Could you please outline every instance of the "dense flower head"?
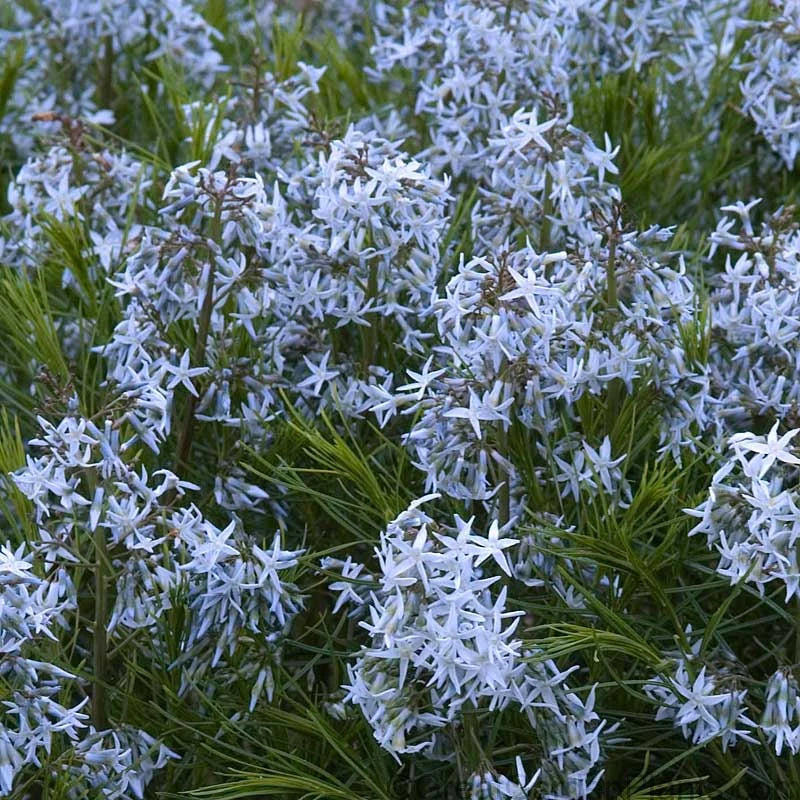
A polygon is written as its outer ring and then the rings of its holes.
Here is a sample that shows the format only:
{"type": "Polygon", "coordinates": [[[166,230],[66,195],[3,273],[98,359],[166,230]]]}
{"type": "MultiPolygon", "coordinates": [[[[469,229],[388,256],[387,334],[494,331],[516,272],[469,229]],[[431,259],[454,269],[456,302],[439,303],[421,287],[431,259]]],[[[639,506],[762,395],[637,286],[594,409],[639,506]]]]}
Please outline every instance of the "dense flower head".
{"type": "Polygon", "coordinates": [[[796,367],[798,356],[796,331],[800,286],[800,236],[794,208],[786,207],[769,214],[759,226],[753,218],[760,200],[754,199],[747,203],[738,202],[722,209],[725,213],[711,236],[711,254],[725,252],[724,269],[713,278],[715,285],[710,297],[711,315],[711,336],[709,362],[712,394],[718,407],[716,414],[721,424],[734,431],[749,427],[755,419],[769,415],[783,417],[792,413],[798,401],[798,383],[787,378],[796,367]]]}
{"type": "Polygon", "coordinates": [[[789,168],[794,165],[798,150],[797,132],[800,121],[793,98],[800,84],[800,72],[798,68],[798,35],[800,31],[800,5],[793,0],[786,2],[770,2],[778,14],[762,22],[751,22],[742,67],[744,72],[741,84],[743,110],[751,116],[759,131],[789,168]]]}
{"type": "MultiPolygon", "coordinates": [[[[48,255],[43,230],[57,223],[67,226],[72,225],[78,234],[88,231],[88,240],[82,243],[93,259],[89,267],[89,278],[97,278],[95,272],[110,273],[126,245],[125,226],[120,224],[130,205],[143,202],[151,180],[149,167],[127,153],[95,148],[84,139],[89,132],[82,122],[63,116],[59,121],[65,139],[28,158],[8,187],[8,202],[12,210],[4,221],[11,234],[3,242],[3,256],[18,269],[35,270],[48,255]]],[[[67,267],[62,276],[62,283],[86,294],[87,288],[80,285],[81,276],[75,276],[67,267]]]]}
{"type": "Polygon", "coordinates": [[[56,640],[58,632],[67,625],[69,613],[76,607],[76,592],[67,572],[59,567],[50,571],[42,578],[34,570],[34,557],[23,544],[13,550],[8,543],[0,547],[0,675],[8,690],[0,718],[0,795],[10,794],[16,776],[26,763],[39,763],[37,752],[50,751],[54,732],[76,741],[85,727],[88,715],[81,710],[86,704],[85,700],[69,708],[59,702],[63,682],[72,679],[73,675],[55,665],[39,660],[42,643],[56,640]]]}
{"type": "MultiPolygon", "coordinates": [[[[126,52],[137,52],[138,59],[152,66],[158,62],[171,64],[190,79],[208,87],[225,67],[216,48],[222,36],[206,20],[192,0],[168,0],[164,2],[148,0],[61,0],[29,3],[12,0],[4,5],[0,44],[4,51],[13,55],[20,77],[11,83],[0,120],[0,133],[8,134],[20,152],[26,153],[32,149],[35,138],[29,125],[32,112],[53,113],[88,118],[101,124],[109,124],[115,121],[111,106],[112,80],[134,80],[130,60],[121,56],[126,52]],[[104,70],[96,71],[97,62],[104,63],[104,70]]],[[[50,127],[59,127],[55,118],[50,127]]]]}
{"type": "MultiPolygon", "coordinates": [[[[564,415],[570,416],[582,395],[607,393],[613,381],[631,391],[635,381],[648,380],[664,396],[665,414],[661,437],[665,447],[676,451],[689,441],[689,426],[697,421],[697,405],[694,377],[683,351],[681,328],[693,318],[695,298],[683,268],[663,266],[648,254],[649,241],[660,239],[660,232],[624,233],[611,229],[611,243],[603,243],[601,230],[593,246],[539,255],[529,243],[523,250],[505,245],[499,257],[462,259],[457,273],[432,304],[437,328],[436,345],[421,370],[406,372],[412,380],[393,391],[374,391],[370,406],[383,424],[395,414],[414,415],[415,421],[405,440],[416,450],[418,465],[428,473],[427,486],[461,498],[492,497],[507,472],[513,481],[513,466],[506,463],[497,439],[513,424],[520,424],[547,440],[562,429],[564,415]],[[609,303],[609,283],[613,281],[613,302],[609,303]]],[[[609,439],[594,444],[569,436],[558,438],[552,452],[560,469],[564,495],[602,486],[610,495],[618,491],[623,502],[629,493],[619,468],[625,456],[613,457],[609,439]]]]}
{"type": "MultiPolygon", "coordinates": [[[[112,567],[119,569],[117,596],[108,624],[109,632],[124,636],[125,629],[147,628],[154,632],[159,617],[170,607],[176,591],[185,590],[190,614],[180,664],[193,676],[235,651],[241,629],[274,641],[303,604],[294,585],[282,582],[279,571],[296,567],[301,552],[282,549],[280,533],[275,535],[270,548],[259,546],[253,538],[246,535],[236,517],[222,530],[204,518],[196,505],[175,506],[173,499],[199,487],[162,468],[150,477],[145,469],[135,470],[125,460],[136,437],[123,441],[110,419],[101,428],[83,417],[67,416],[56,426],[41,418],[42,436],[30,443],[44,452],[13,476],[16,484],[32,503],[40,541],[34,546],[48,565],[80,561],[82,531],[104,531],[112,567]]],[[[151,646],[160,647],[157,638],[151,646]]]]}
{"type": "Polygon", "coordinates": [[[755,724],[747,715],[747,689],[739,689],[735,677],[727,676],[724,671],[718,673],[680,656],[674,661],[673,670],[666,678],[661,678],[645,685],[643,690],[659,705],[655,720],[670,719],[693,744],[704,743],[719,738],[723,751],[742,740],[755,742],[754,733],[755,724]]]}
{"type": "Polygon", "coordinates": [[[720,556],[716,571],[734,583],[744,581],[755,584],[762,594],[767,584],[777,580],[785,585],[785,602],[798,595],[800,576],[797,560],[796,543],[800,533],[797,499],[798,457],[792,442],[799,431],[795,429],[779,435],[778,430],[780,422],[776,422],[766,436],[743,432],[731,436],[729,444],[730,457],[714,475],[707,500],[696,509],[686,510],[700,520],[690,533],[705,533],[709,548],[715,548],[720,556]]]}
{"type": "Polygon", "coordinates": [[[203,685],[210,670],[245,675],[253,684],[250,706],[252,710],[263,692],[272,697],[272,667],[279,656],[280,639],[303,604],[297,586],[282,579],[281,571],[296,567],[302,551],[286,551],[277,532],[269,548],[245,533],[236,517],[222,530],[204,518],[196,505],[176,506],[174,500],[199,487],[162,468],[150,476],[145,468],[135,469],[127,461],[137,436],[124,440],[110,418],[101,426],[74,413],[55,425],[40,417],[41,435],[29,443],[38,454],[12,476],[16,485],[32,505],[38,538],[28,556],[25,547],[0,549],[3,629],[0,645],[8,657],[0,668],[10,679],[24,679],[35,688],[21,689],[4,714],[19,717],[18,729],[2,727],[8,750],[9,771],[0,789],[10,791],[14,772],[33,759],[38,746],[49,750],[51,730],[65,733],[75,742],[76,774],[109,797],[141,797],[154,772],[177,755],[142,731],[91,731],[79,737],[88,715],[79,711],[86,701],[69,710],[52,700],[63,680],[76,677],[52,665],[23,658],[27,640],[46,637],[56,640],[55,628],[75,624],[68,612],[77,606],[68,568],[87,558],[85,535],[102,536],[108,564],[116,578],[114,601],[106,629],[111,640],[121,640],[140,628],[150,634],[139,646],[140,652],[170,658],[159,621],[182,595],[187,611],[179,656],[172,666],[181,672],[180,694],[203,685]],[[248,655],[243,639],[245,631],[255,645],[248,655]],[[40,580],[33,569],[36,562],[47,577],[40,580]]]}
{"type": "Polygon", "coordinates": [[[459,172],[480,173],[490,139],[522,111],[533,97],[538,103],[556,98],[567,104],[590,75],[642,69],[649,61],[661,60],[669,81],[695,81],[701,93],[717,63],[732,52],[738,21],[749,6],[745,0],[729,0],[664,2],[653,0],[633,6],[613,0],[538,0],[534,2],[483,3],[475,0],[408,3],[379,20],[377,41],[373,47],[376,77],[390,77],[398,65],[410,71],[417,81],[414,111],[431,121],[433,145],[426,155],[437,165],[459,172]]]}
{"type": "MultiPolygon", "coordinates": [[[[503,577],[513,576],[509,553],[520,543],[492,522],[485,536],[475,531],[475,517],[465,520],[456,515],[453,526],[439,524],[421,508],[436,496],[418,499],[388,525],[375,552],[380,571],[375,577],[378,587],[366,597],[350,592],[346,601],[365,606],[369,617],[358,624],[370,635],[348,672],[350,681],[344,701],[358,705],[382,746],[394,753],[435,752],[448,725],[458,724],[465,710],[483,707],[495,712],[517,706],[526,716],[535,737],[540,741],[546,755],[540,771],[544,785],[569,797],[582,797],[599,777],[602,734],[605,724],[593,710],[594,688],[585,701],[569,690],[564,680],[574,669],[560,671],[553,661],[533,661],[516,634],[522,612],[509,607],[509,588],[503,577]]],[[[496,780],[489,774],[479,779],[495,791],[510,792],[514,785],[509,779],[496,780]]],[[[362,574],[343,564],[342,580],[335,589],[346,594],[348,579],[362,574]]],[[[519,784],[513,796],[525,796],[519,784]]]]}
{"type": "Polygon", "coordinates": [[[778,669],[768,680],[765,692],[765,707],[759,725],[775,748],[776,753],[779,757],[785,747],[794,755],[800,748],[800,699],[798,695],[798,685],[791,668],[784,667],[778,669]]]}

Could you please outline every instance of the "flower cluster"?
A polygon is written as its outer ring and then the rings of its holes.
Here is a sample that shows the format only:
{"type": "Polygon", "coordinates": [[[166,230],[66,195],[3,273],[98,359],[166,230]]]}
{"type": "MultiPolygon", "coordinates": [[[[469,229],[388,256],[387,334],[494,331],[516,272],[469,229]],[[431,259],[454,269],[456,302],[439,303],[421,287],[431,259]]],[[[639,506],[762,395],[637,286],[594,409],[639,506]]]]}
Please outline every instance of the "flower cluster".
{"type": "Polygon", "coordinates": [[[658,706],[656,720],[670,719],[695,745],[719,739],[723,751],[741,741],[756,743],[759,733],[771,744],[778,756],[786,749],[795,755],[800,748],[800,698],[792,667],[781,667],[768,677],[764,686],[763,709],[759,716],[755,714],[753,693],[742,686],[754,681],[743,672],[743,667],[730,652],[700,655],[701,639],[696,639],[693,644],[688,641],[686,651],[674,655],[661,675],[644,686],[644,691],[658,706]]]}
{"type": "Polygon", "coordinates": [[[704,89],[715,66],[732,52],[738,21],[748,10],[747,0],[715,0],[711,2],[647,0],[634,6],[615,0],[539,0],[523,3],[486,3],[475,0],[426,2],[419,0],[389,11],[381,21],[373,54],[377,76],[390,78],[398,66],[410,71],[416,82],[415,114],[423,114],[431,128],[432,148],[425,154],[437,167],[452,170],[453,174],[481,172],[487,144],[526,105],[558,98],[567,105],[588,76],[639,69],[657,59],[670,81],[691,81],[704,89]]]}
{"type": "Polygon", "coordinates": [[[775,16],[759,23],[749,23],[750,35],[744,52],[742,68],[745,74],[741,82],[742,108],[753,120],[758,130],[790,169],[794,166],[799,146],[797,133],[800,123],[795,99],[800,83],[798,36],[800,32],[800,3],[793,0],[786,2],[770,2],[776,11],[775,16]]]}
{"type": "Polygon", "coordinates": [[[28,767],[39,767],[67,741],[69,758],[51,766],[53,776],[67,790],[70,797],[84,796],[87,787],[92,787],[108,798],[142,798],[155,770],[179,756],[144,732],[130,727],[99,732],[88,722],[89,714],[84,710],[89,700],[88,695],[74,705],[63,705],[58,698],[74,696],[75,674],[40,658],[57,642],[60,631],[68,627],[77,604],[76,591],[65,566],[46,566],[44,578],[37,575],[37,558],[22,545],[14,551],[7,545],[0,547],[0,650],[3,654],[0,676],[8,689],[0,722],[0,797],[11,794],[17,777],[28,767]]]}
{"type": "Polygon", "coordinates": [[[688,429],[696,420],[695,385],[682,348],[681,326],[692,320],[694,300],[692,288],[682,269],[663,266],[647,254],[648,238],[661,238],[658,231],[638,235],[611,228],[607,244],[597,240],[594,247],[541,255],[531,247],[504,250],[498,258],[476,258],[462,264],[433,307],[438,332],[431,355],[419,372],[408,371],[412,381],[393,392],[376,393],[372,407],[383,423],[399,410],[416,418],[405,440],[415,449],[418,465],[427,472],[427,486],[463,499],[492,497],[502,482],[513,479],[513,465],[509,464],[503,446],[508,427],[518,423],[536,435],[537,447],[547,453],[548,441],[560,470],[557,480],[563,495],[602,489],[624,501],[630,495],[620,467],[625,455],[613,457],[610,440],[590,444],[579,436],[563,436],[563,420],[573,415],[581,396],[632,390],[635,380],[649,380],[665,399],[664,427],[660,433],[666,447],[678,451],[689,439],[688,429]]]}
{"type": "MultiPolygon", "coordinates": [[[[348,600],[367,609],[370,619],[359,622],[370,638],[348,670],[350,681],[345,701],[359,705],[381,744],[394,753],[437,752],[453,724],[464,725],[463,714],[469,709],[486,709],[492,713],[514,706],[524,713],[545,754],[539,781],[550,791],[568,797],[583,797],[599,781],[602,737],[606,724],[594,711],[594,689],[584,701],[564,683],[576,667],[562,672],[552,661],[537,661],[514,636],[522,613],[509,608],[509,584],[512,573],[507,551],[519,542],[503,534],[495,521],[485,536],[473,531],[474,519],[464,520],[456,516],[454,526],[441,525],[420,508],[431,496],[418,499],[386,527],[376,551],[380,572],[376,577],[378,588],[366,598],[352,592],[348,600]],[[489,575],[483,565],[494,567],[501,574],[489,575]],[[495,593],[490,589],[500,581],[505,585],[495,593]]],[[[513,783],[477,775],[478,786],[519,797],[526,789],[509,794],[513,783]]],[[[350,565],[342,574],[351,577],[357,574],[350,565]]],[[[339,585],[346,591],[346,580],[339,585]]]]}
{"type": "Polygon", "coordinates": [[[512,798],[512,800],[524,800],[535,785],[541,772],[537,771],[529,780],[526,774],[521,759],[516,757],[517,783],[502,775],[496,776],[491,770],[481,773],[475,773],[468,783],[469,795],[469,800],[501,800],[501,798],[512,798]]]}
{"type": "Polygon", "coordinates": [[[763,595],[765,585],[773,581],[783,582],[786,592],[786,603],[794,596],[800,596],[800,568],[797,561],[796,543],[800,534],[800,517],[797,510],[799,457],[794,452],[791,442],[800,430],[792,429],[779,437],[777,421],[766,436],[740,432],[731,437],[729,447],[734,453],[714,475],[707,500],[696,509],[686,510],[700,520],[690,533],[706,533],[709,548],[715,547],[721,556],[716,570],[733,584],[743,581],[755,584],[763,595]]]}
{"type": "MultiPolygon", "coordinates": [[[[165,634],[180,637],[180,655],[171,666],[181,670],[180,694],[195,688],[209,695],[214,686],[206,681],[208,670],[252,681],[251,711],[264,692],[270,698],[274,684],[272,666],[279,657],[280,640],[303,603],[296,586],[282,578],[282,572],[296,567],[302,551],[285,550],[277,533],[270,547],[260,547],[257,539],[245,533],[236,517],[222,530],[206,519],[194,505],[178,506],[175,501],[197,487],[165,469],[155,471],[152,481],[144,467],[137,471],[127,460],[138,437],[122,438],[118,424],[108,420],[101,426],[74,413],[54,425],[40,418],[41,435],[29,444],[40,452],[12,477],[33,507],[38,539],[30,544],[50,578],[41,582],[31,576],[32,563],[22,558],[23,550],[4,549],[3,571],[15,579],[3,585],[10,598],[3,605],[18,610],[5,624],[10,652],[31,636],[56,636],[50,629],[56,623],[69,624],[63,613],[75,604],[69,568],[94,557],[86,545],[86,534],[93,536],[97,569],[111,568],[113,580],[113,602],[105,629],[112,640],[132,641],[143,655],[170,659],[165,634]],[[165,632],[160,622],[177,601],[183,603],[186,614],[182,630],[165,632]],[[135,631],[147,632],[147,637],[130,638],[135,631]]],[[[174,755],[145,734],[124,729],[95,732],[94,728],[75,747],[91,786],[117,786],[115,797],[139,796],[153,772],[174,755]]],[[[50,677],[53,666],[8,661],[6,667],[37,682],[37,708],[24,711],[28,718],[53,716],[52,729],[76,738],[75,727],[85,716],[51,702],[50,677]]],[[[72,677],[58,669],[53,678],[72,677]]],[[[7,714],[23,714],[17,704],[7,714]]],[[[20,766],[21,757],[9,761],[20,766]]]]}
{"type": "Polygon", "coordinates": [[[755,742],[755,724],[747,715],[747,690],[738,688],[736,676],[727,673],[724,669],[712,672],[706,663],[700,668],[695,653],[688,657],[680,656],[672,662],[671,669],[667,675],[645,685],[644,690],[658,705],[656,720],[669,719],[681,730],[684,736],[695,744],[703,743],[719,738],[723,751],[741,741],[755,742]]]}
{"type": "Polygon", "coordinates": [[[710,296],[709,397],[713,405],[718,432],[747,430],[760,418],[772,416],[781,419],[793,414],[800,398],[798,382],[786,378],[795,371],[799,352],[797,347],[798,311],[800,307],[800,232],[793,207],[780,208],[759,226],[751,218],[760,201],[756,198],[747,203],[739,202],[722,208],[726,213],[711,236],[711,256],[719,250],[726,251],[724,269],[712,279],[716,285],[710,296]]]}
{"type": "Polygon", "coordinates": [[[67,614],[76,606],[76,593],[68,574],[62,569],[54,570],[42,579],[34,572],[34,559],[23,544],[14,550],[7,544],[0,548],[0,651],[3,655],[0,665],[0,678],[10,689],[0,720],[0,797],[10,794],[16,777],[26,763],[40,765],[39,752],[50,753],[54,732],[73,741],[77,740],[86,726],[87,714],[80,710],[87,704],[88,697],[69,708],[59,702],[63,682],[71,680],[75,676],[53,664],[39,659],[48,640],[56,640],[59,628],[67,626],[67,614]]]}
{"type": "Polygon", "coordinates": [[[773,743],[777,755],[780,756],[785,746],[795,755],[800,749],[800,696],[798,696],[798,684],[790,668],[780,668],[770,677],[766,685],[765,707],[759,726],[766,734],[769,741],[773,743]]]}
{"type": "Polygon", "coordinates": [[[69,771],[74,787],[70,795],[77,798],[84,796],[88,788],[111,800],[124,800],[130,796],[142,800],[145,796],[145,790],[157,771],[179,756],[147,733],[127,726],[121,726],[109,731],[97,732],[92,728],[74,747],[77,765],[71,765],[69,771]]]}
{"type": "MultiPolygon", "coordinates": [[[[34,270],[49,256],[45,231],[54,221],[73,228],[85,241],[78,240],[78,246],[84,250],[88,267],[86,276],[75,275],[68,267],[63,270],[62,284],[82,294],[82,299],[89,304],[87,284],[81,285],[81,279],[94,283],[99,276],[111,272],[125,245],[124,218],[130,207],[144,204],[152,178],[148,167],[124,151],[94,147],[87,140],[89,129],[85,122],[66,116],[52,115],[59,125],[63,140],[28,158],[9,186],[8,201],[13,211],[2,220],[10,234],[2,240],[2,256],[16,268],[34,270]]],[[[135,237],[135,228],[129,234],[135,237]]]]}
{"type": "Polygon", "coordinates": [[[112,101],[112,80],[125,81],[135,79],[130,70],[131,61],[121,54],[136,52],[139,60],[152,65],[158,60],[169,62],[191,79],[209,87],[224,66],[215,46],[221,37],[205,20],[192,0],[92,0],[85,2],[62,0],[29,3],[12,0],[3,9],[4,26],[0,33],[0,47],[14,58],[19,76],[11,85],[13,91],[5,103],[0,121],[0,132],[10,136],[19,152],[27,153],[34,144],[29,122],[32,112],[56,112],[77,117],[88,117],[104,125],[113,122],[114,116],[109,107],[112,101]]]}

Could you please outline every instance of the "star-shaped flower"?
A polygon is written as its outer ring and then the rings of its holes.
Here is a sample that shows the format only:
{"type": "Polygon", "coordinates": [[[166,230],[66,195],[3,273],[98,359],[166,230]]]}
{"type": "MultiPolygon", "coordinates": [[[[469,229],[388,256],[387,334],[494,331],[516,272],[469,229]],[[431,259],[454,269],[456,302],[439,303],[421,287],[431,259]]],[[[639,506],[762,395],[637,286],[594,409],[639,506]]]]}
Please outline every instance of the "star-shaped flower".
{"type": "Polygon", "coordinates": [[[173,389],[181,384],[195,397],[199,396],[197,391],[192,383],[191,378],[208,372],[209,367],[200,367],[190,368],[190,354],[187,348],[184,352],[178,366],[170,364],[165,365],[166,370],[173,375],[167,386],[168,389],[173,389]]]}
{"type": "Polygon", "coordinates": [[[767,436],[766,442],[762,441],[763,437],[756,437],[751,434],[738,434],[731,438],[731,442],[736,449],[741,449],[753,452],[759,456],[751,461],[753,470],[747,470],[749,475],[757,469],[757,476],[761,479],[776,461],[795,465],[800,464],[800,459],[789,451],[788,444],[800,432],[800,428],[789,431],[779,438],[777,432],[779,424],[777,420],[767,436]]]}

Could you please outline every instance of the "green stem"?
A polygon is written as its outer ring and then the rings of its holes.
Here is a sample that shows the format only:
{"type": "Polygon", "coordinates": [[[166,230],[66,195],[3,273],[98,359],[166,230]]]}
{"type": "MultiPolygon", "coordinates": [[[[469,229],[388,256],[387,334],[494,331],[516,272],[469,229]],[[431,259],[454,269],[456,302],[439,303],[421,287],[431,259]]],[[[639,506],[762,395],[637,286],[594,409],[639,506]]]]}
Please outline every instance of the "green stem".
{"type": "MultiPolygon", "coordinates": [[[[211,312],[213,305],[213,295],[215,271],[215,265],[212,259],[209,264],[208,284],[202,308],[197,338],[192,360],[194,364],[202,363],[205,357],[206,342],[210,321],[211,312]]],[[[192,445],[194,415],[198,398],[190,393],[186,406],[185,413],[176,451],[176,473],[181,475],[181,470],[187,465],[192,445]]]]}
{"type": "MultiPolygon", "coordinates": [[[[501,527],[509,523],[510,515],[510,477],[507,469],[501,467],[500,472],[500,478],[503,482],[498,494],[499,507],[498,512],[498,521],[501,527]]],[[[498,449],[503,458],[508,459],[508,432],[501,421],[499,425],[498,440],[498,449]]]]}
{"type": "MultiPolygon", "coordinates": [[[[204,363],[213,304],[216,264],[213,252],[209,249],[209,260],[207,284],[200,315],[197,335],[192,354],[192,363],[196,365],[204,363]]],[[[186,405],[185,414],[177,445],[176,456],[176,473],[180,475],[183,468],[187,465],[192,445],[194,425],[194,415],[198,399],[195,395],[190,394],[186,405]]],[[[217,241],[219,237],[221,222],[222,200],[218,199],[216,206],[211,235],[212,240],[217,241]]],[[[172,493],[167,499],[172,500],[172,493]]]]}
{"type": "Polygon", "coordinates": [[[92,697],[92,722],[98,731],[106,730],[106,704],[107,658],[108,647],[106,627],[107,623],[108,599],[106,588],[106,566],[108,559],[105,529],[97,525],[94,534],[95,568],[95,593],[93,659],[93,677],[94,681],[92,697]]]}
{"type": "MultiPolygon", "coordinates": [[[[364,330],[364,348],[362,356],[362,366],[365,378],[366,377],[369,366],[375,362],[377,343],[377,329],[378,319],[377,315],[373,314],[369,327],[364,330]]],[[[378,279],[377,264],[373,263],[369,268],[369,272],[367,286],[366,301],[376,298],[378,294],[378,279]]]]}
{"type": "Polygon", "coordinates": [[[539,248],[541,255],[549,251],[551,243],[551,222],[550,217],[553,212],[551,195],[552,191],[552,174],[548,168],[545,176],[544,199],[542,210],[542,219],[540,231],[540,237],[539,248]]]}
{"type": "Polygon", "coordinates": [[[795,655],[794,660],[795,664],[800,664],[800,597],[796,598],[795,623],[796,632],[795,637],[795,655]]]}
{"type": "MultiPolygon", "coordinates": [[[[609,330],[613,328],[618,308],[618,292],[616,270],[616,253],[617,235],[616,228],[609,232],[608,257],[606,265],[607,285],[606,303],[607,309],[606,325],[609,330]]],[[[607,406],[609,418],[608,426],[609,430],[613,429],[618,417],[622,400],[623,381],[619,378],[614,378],[609,382],[607,394],[608,402],[607,406]]]]}
{"type": "Polygon", "coordinates": [[[609,310],[616,310],[618,305],[616,270],[616,230],[609,237],[609,251],[607,265],[607,306],[609,310]]]}
{"type": "Polygon", "coordinates": [[[607,394],[607,406],[608,414],[607,427],[609,434],[613,431],[619,419],[623,398],[622,394],[624,386],[623,381],[619,378],[614,378],[608,383],[607,394]]]}
{"type": "Polygon", "coordinates": [[[719,741],[714,740],[709,743],[709,748],[715,762],[725,775],[726,779],[731,783],[730,788],[736,788],[736,795],[744,799],[748,797],[747,793],[737,779],[740,770],[736,766],[729,750],[723,753],[719,741]]]}
{"type": "Polygon", "coordinates": [[[104,50],[102,64],[102,68],[99,85],[99,99],[101,108],[110,108],[112,101],[112,88],[113,64],[114,58],[112,37],[108,35],[103,38],[104,50]]]}
{"type": "Polygon", "coordinates": [[[510,24],[513,0],[506,0],[506,6],[504,16],[503,27],[508,28],[510,24]]]}

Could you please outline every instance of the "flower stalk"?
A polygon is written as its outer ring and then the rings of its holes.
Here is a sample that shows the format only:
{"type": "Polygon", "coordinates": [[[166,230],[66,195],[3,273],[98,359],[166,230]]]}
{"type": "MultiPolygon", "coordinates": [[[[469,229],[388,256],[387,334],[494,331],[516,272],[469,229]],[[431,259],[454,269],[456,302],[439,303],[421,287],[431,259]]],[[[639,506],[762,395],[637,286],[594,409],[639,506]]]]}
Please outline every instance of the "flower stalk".
{"type": "MultiPolygon", "coordinates": [[[[208,274],[205,293],[198,323],[198,329],[191,360],[195,365],[204,364],[213,305],[216,267],[216,260],[212,249],[208,247],[208,274]]],[[[192,445],[194,425],[194,416],[198,398],[193,394],[189,394],[186,406],[185,413],[176,451],[176,471],[179,475],[187,465],[192,445]]],[[[218,241],[220,235],[223,194],[217,198],[214,217],[212,224],[211,237],[214,242],[218,241]]]]}
{"type": "Polygon", "coordinates": [[[93,674],[92,707],[92,722],[97,731],[101,731],[107,728],[106,692],[108,657],[107,623],[108,611],[107,577],[106,570],[108,559],[106,532],[104,527],[96,526],[93,537],[95,560],[94,564],[95,598],[93,638],[93,674]]]}

